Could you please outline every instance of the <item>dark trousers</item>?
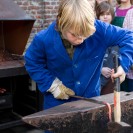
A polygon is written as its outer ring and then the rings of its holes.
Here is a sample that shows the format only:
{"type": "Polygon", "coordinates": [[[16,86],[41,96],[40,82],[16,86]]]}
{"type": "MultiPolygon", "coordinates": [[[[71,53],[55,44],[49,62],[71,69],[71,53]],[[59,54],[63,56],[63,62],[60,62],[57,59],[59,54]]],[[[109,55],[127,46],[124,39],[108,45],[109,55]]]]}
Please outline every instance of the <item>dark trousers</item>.
{"type": "Polygon", "coordinates": [[[129,92],[133,91],[133,79],[128,79],[127,83],[129,92]]]}
{"type": "Polygon", "coordinates": [[[113,93],[114,91],[114,84],[111,79],[107,82],[107,84],[101,88],[101,95],[110,94],[108,93],[113,93]]]}
{"type": "Polygon", "coordinates": [[[121,85],[121,90],[126,92],[130,92],[133,91],[133,79],[130,79],[126,78],[125,80],[121,85]]]}

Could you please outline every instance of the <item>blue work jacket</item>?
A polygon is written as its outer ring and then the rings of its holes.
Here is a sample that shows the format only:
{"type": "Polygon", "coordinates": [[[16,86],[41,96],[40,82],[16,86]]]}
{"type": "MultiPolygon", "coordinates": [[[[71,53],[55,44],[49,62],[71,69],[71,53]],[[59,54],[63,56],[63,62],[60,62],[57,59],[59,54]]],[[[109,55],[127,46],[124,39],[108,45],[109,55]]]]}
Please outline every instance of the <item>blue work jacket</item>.
{"type": "Polygon", "coordinates": [[[89,97],[100,96],[100,77],[103,58],[107,48],[110,46],[119,45],[120,49],[120,59],[119,57],[120,64],[126,73],[133,62],[133,32],[129,31],[107,24],[96,19],[95,23],[96,31],[93,35],[89,37],[81,44],[75,47],[73,59],[70,58],[62,42],[60,34],[55,27],[57,22],[53,22],[48,28],[37,33],[28,49],[27,50],[25,56],[25,65],[26,69],[30,76],[37,84],[39,89],[44,95],[44,108],[46,109],[67,102],[71,101],[76,99],[69,98],[69,100],[58,100],[54,98],[52,94],[47,91],[56,77],[62,81],[65,86],[74,90],[75,94],[76,95],[91,98],[89,97]]]}

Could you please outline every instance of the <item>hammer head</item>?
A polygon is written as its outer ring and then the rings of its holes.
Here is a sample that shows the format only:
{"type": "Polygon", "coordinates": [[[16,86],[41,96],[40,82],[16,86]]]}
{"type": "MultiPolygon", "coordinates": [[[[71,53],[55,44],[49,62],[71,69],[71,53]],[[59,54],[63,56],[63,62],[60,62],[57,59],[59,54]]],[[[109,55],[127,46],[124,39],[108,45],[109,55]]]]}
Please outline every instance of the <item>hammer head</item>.
{"type": "Polygon", "coordinates": [[[131,125],[128,124],[124,122],[109,122],[108,125],[108,131],[112,133],[118,132],[125,133],[131,133],[132,128],[131,125]]]}

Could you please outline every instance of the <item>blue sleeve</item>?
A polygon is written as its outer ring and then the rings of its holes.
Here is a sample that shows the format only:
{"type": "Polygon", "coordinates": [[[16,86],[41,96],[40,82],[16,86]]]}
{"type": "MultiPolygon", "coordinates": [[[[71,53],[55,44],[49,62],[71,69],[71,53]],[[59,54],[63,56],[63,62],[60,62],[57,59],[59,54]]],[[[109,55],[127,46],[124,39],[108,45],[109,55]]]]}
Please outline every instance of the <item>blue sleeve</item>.
{"type": "Polygon", "coordinates": [[[127,29],[116,27],[118,26],[113,26],[113,25],[100,22],[98,23],[102,23],[100,25],[102,32],[104,35],[104,41],[103,39],[105,46],[105,47],[114,46],[118,45],[119,47],[119,60],[120,64],[123,68],[125,72],[129,72],[128,71],[133,63],[133,31],[125,30],[127,29]]]}
{"type": "Polygon", "coordinates": [[[43,93],[45,93],[50,87],[52,83],[55,78],[47,68],[46,63],[46,59],[44,43],[42,40],[42,38],[36,35],[28,49],[27,49],[24,58],[25,56],[25,67],[31,78],[37,83],[39,90],[43,93]]]}

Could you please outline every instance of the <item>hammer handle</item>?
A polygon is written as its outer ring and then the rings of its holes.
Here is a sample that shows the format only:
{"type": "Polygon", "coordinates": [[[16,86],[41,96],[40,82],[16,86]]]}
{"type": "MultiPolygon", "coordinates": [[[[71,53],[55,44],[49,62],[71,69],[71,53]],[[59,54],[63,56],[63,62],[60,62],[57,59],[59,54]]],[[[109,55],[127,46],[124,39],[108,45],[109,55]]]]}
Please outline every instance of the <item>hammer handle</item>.
{"type": "MultiPolygon", "coordinates": [[[[121,111],[120,96],[120,80],[121,79],[117,78],[115,79],[114,80],[115,84],[114,91],[114,121],[117,122],[121,122],[121,111]]],[[[114,64],[114,68],[115,72],[117,72],[118,64],[118,57],[117,53],[112,54],[114,55],[113,58],[114,64]]]]}
{"type": "Polygon", "coordinates": [[[120,92],[118,92],[114,90],[114,121],[117,122],[121,122],[121,110],[120,97],[120,92]]]}

